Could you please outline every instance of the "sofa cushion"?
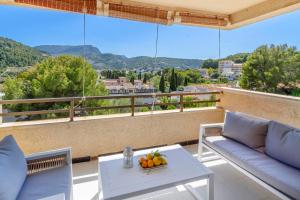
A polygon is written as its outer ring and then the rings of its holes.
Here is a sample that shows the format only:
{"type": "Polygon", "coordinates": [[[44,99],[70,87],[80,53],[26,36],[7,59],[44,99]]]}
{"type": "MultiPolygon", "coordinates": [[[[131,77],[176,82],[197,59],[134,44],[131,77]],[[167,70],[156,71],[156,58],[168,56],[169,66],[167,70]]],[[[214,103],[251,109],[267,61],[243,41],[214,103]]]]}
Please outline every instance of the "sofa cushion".
{"type": "Polygon", "coordinates": [[[300,200],[300,170],[297,169],[284,164],[266,155],[228,138],[221,136],[216,136],[214,137],[209,137],[205,138],[204,143],[205,143],[212,148],[229,160],[240,166],[242,168],[273,187],[291,197],[295,199],[300,200]]]}
{"type": "Polygon", "coordinates": [[[69,200],[71,199],[71,193],[72,183],[71,168],[70,164],[65,166],[61,167],[44,171],[30,175],[27,178],[18,197],[18,200],[28,200],[45,199],[53,197],[58,197],[54,199],[69,200]]]}
{"type": "Polygon", "coordinates": [[[236,112],[227,112],[225,117],[224,130],[223,135],[230,138],[242,143],[252,148],[257,148],[261,147],[265,145],[265,138],[267,134],[268,126],[269,121],[259,118],[247,115],[242,113],[236,112]]]}
{"type": "Polygon", "coordinates": [[[0,143],[0,199],[11,200],[15,200],[25,180],[27,173],[27,166],[25,158],[23,153],[12,136],[10,135],[4,138],[0,143]]]}
{"type": "Polygon", "coordinates": [[[280,161],[290,165],[299,169],[300,169],[300,130],[280,123],[275,121],[271,121],[269,125],[269,128],[266,140],[266,153],[270,156],[280,161]]]}

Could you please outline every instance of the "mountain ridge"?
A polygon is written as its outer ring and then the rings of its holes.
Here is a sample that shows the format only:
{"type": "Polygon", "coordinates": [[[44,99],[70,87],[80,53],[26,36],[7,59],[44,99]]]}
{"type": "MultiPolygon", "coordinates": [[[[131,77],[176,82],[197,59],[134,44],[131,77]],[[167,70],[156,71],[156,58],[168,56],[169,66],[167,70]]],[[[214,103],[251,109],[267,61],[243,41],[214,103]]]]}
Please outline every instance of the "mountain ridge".
{"type": "MultiPolygon", "coordinates": [[[[11,39],[0,36],[0,68],[13,67],[23,67],[32,66],[48,56],[56,56],[64,54],[68,54],[76,56],[81,56],[85,54],[88,61],[93,65],[95,69],[135,69],[143,71],[147,71],[158,70],[171,67],[183,69],[194,68],[210,68],[208,67],[217,68],[219,59],[187,59],[181,58],[159,57],[155,58],[147,56],[127,57],[123,55],[119,55],[110,53],[102,53],[97,47],[90,45],[82,46],[84,45],[40,45],[35,47],[31,47],[20,42],[15,41],[11,39]]],[[[250,53],[238,53],[226,57],[222,59],[229,59],[241,64],[246,61],[250,53]]]]}
{"type": "Polygon", "coordinates": [[[204,60],[198,59],[171,58],[169,57],[159,57],[155,58],[147,56],[143,56],[131,57],[129,58],[123,55],[114,54],[110,53],[102,53],[97,47],[90,45],[82,46],[84,45],[40,45],[33,48],[35,48],[42,52],[47,53],[53,56],[56,56],[64,54],[69,54],[79,56],[85,54],[87,59],[94,67],[98,69],[113,68],[117,69],[124,68],[134,69],[151,68],[165,68],[169,67],[182,68],[199,68],[202,64],[204,60]]]}

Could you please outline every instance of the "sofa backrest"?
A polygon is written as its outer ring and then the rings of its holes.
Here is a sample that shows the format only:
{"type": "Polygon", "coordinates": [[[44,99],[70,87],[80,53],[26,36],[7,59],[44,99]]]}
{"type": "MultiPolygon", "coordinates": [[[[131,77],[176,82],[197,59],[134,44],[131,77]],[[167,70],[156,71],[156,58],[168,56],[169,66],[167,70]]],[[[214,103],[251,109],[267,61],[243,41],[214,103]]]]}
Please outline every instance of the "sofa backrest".
{"type": "Polygon", "coordinates": [[[269,124],[268,132],[266,140],[265,153],[271,157],[296,168],[300,169],[300,130],[284,124],[275,121],[271,121],[269,124]]]}
{"type": "Polygon", "coordinates": [[[16,199],[19,193],[26,178],[27,174],[27,164],[23,153],[12,136],[10,135],[4,138],[0,143],[0,199],[6,200],[11,200],[16,199]]]}
{"type": "Polygon", "coordinates": [[[265,146],[265,139],[267,134],[269,121],[261,118],[259,118],[242,113],[238,112],[226,112],[226,116],[225,117],[223,135],[229,138],[233,139],[250,147],[254,149],[259,148],[265,146]]]}

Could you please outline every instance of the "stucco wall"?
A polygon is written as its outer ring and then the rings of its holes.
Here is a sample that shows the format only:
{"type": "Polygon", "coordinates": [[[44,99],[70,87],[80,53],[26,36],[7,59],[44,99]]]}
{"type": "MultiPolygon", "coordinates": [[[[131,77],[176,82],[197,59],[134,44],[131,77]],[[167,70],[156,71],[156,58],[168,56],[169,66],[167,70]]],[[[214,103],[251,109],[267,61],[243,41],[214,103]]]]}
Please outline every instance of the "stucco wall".
{"type": "Polygon", "coordinates": [[[126,115],[122,115],[101,117],[79,118],[72,122],[60,120],[55,121],[33,122],[8,124],[0,126],[0,140],[7,134],[12,134],[16,139],[18,143],[26,154],[65,147],[72,147],[72,151],[73,157],[96,156],[100,154],[121,151],[125,146],[129,145],[135,148],[147,147],[156,145],[171,144],[183,141],[198,139],[198,133],[199,125],[203,123],[211,123],[222,122],[224,113],[222,109],[209,108],[204,109],[190,110],[181,113],[177,111],[171,111],[167,113],[143,114],[133,117],[126,115]]]}
{"type": "Polygon", "coordinates": [[[219,95],[222,100],[217,105],[222,107],[226,110],[244,112],[250,114],[268,119],[276,120],[280,122],[288,124],[292,126],[300,128],[300,98],[281,95],[271,94],[238,89],[226,88],[219,88],[223,90],[223,94],[219,95]]]}

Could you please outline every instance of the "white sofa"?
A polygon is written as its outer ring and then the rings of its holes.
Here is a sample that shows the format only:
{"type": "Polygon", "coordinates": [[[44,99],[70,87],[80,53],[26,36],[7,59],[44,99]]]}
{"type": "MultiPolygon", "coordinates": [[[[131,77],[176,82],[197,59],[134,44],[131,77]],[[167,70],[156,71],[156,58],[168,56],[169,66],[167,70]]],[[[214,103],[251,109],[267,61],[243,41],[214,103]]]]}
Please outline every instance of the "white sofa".
{"type": "Polygon", "coordinates": [[[225,159],[233,165],[278,196],[283,199],[300,199],[300,130],[274,121],[269,121],[264,119],[258,118],[240,113],[227,112],[224,123],[212,124],[205,124],[200,126],[199,145],[199,157],[201,160],[202,145],[213,151],[225,159]]]}

